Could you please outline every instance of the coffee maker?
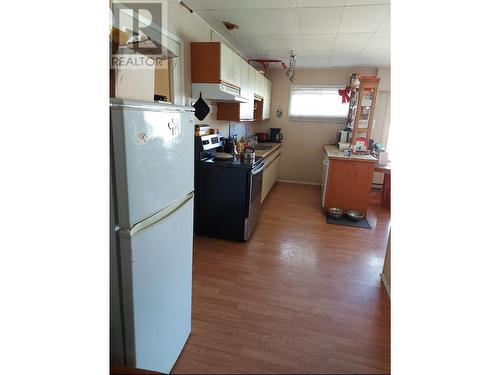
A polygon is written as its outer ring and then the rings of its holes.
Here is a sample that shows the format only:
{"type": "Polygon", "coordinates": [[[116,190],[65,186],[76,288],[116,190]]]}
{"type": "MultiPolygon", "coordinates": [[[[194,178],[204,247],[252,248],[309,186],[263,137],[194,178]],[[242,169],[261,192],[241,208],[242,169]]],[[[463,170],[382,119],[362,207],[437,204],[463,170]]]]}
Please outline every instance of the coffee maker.
{"type": "Polygon", "coordinates": [[[281,132],[281,128],[270,128],[270,142],[275,143],[281,143],[282,139],[283,141],[283,135],[279,132],[281,132]]]}

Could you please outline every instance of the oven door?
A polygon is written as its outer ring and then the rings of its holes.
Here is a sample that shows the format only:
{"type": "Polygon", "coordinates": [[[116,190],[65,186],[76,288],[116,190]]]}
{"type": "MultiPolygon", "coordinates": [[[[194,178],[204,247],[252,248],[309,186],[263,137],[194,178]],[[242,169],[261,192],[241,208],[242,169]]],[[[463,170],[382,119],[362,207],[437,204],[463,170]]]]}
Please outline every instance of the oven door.
{"type": "Polygon", "coordinates": [[[260,164],[250,171],[250,183],[249,206],[248,215],[245,221],[244,241],[247,241],[250,237],[257,224],[259,217],[259,209],[261,201],[262,183],[263,173],[264,167],[264,163],[260,163],[260,164]]]}

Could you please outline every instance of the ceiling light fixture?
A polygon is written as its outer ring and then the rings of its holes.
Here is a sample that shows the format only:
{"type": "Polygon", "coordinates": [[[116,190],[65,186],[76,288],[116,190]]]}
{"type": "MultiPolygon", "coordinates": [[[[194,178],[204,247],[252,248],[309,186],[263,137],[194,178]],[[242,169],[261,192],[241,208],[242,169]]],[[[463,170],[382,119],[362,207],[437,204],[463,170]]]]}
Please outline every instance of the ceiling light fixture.
{"type": "Polygon", "coordinates": [[[286,76],[289,78],[290,82],[294,82],[295,76],[296,60],[296,56],[293,52],[293,50],[290,51],[289,65],[288,69],[286,72],[286,76]]]}

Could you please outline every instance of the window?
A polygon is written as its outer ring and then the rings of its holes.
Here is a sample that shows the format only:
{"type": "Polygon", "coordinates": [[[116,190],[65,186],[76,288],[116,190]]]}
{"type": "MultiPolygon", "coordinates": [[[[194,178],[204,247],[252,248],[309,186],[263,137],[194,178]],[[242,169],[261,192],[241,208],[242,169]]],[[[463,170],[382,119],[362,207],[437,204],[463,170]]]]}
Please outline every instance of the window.
{"type": "Polygon", "coordinates": [[[347,119],[349,103],[342,104],[342,99],[337,90],[345,88],[338,86],[316,86],[292,85],[290,93],[289,114],[289,119],[317,121],[342,121],[347,119]]]}

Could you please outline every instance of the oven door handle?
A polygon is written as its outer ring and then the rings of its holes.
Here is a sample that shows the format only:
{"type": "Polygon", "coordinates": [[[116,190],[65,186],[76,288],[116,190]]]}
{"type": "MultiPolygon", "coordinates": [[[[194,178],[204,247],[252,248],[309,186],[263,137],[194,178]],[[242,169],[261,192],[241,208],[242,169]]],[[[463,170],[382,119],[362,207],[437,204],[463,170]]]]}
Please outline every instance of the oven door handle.
{"type": "Polygon", "coordinates": [[[254,171],[252,171],[252,175],[255,175],[253,176],[257,175],[263,171],[265,167],[265,165],[264,165],[258,169],[254,171]]]}

